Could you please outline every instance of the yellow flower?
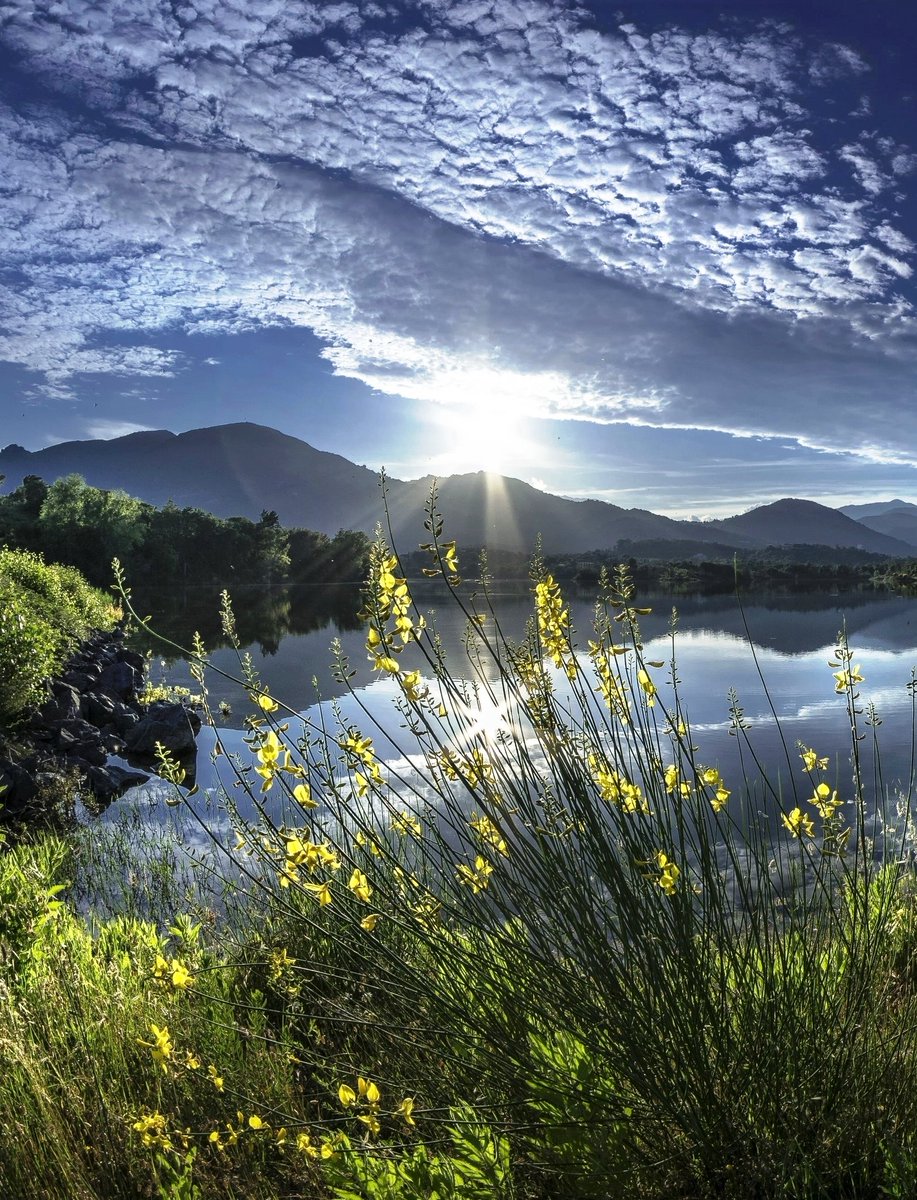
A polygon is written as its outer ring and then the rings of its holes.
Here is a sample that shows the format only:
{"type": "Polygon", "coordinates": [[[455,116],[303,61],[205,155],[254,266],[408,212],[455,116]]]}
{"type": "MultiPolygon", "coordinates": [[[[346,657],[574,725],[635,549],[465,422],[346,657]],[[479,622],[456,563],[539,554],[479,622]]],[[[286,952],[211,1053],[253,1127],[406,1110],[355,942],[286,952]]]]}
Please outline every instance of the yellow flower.
{"type": "Polygon", "coordinates": [[[383,672],[395,675],[399,675],[400,669],[397,660],[388,655],[375,655],[372,660],[373,665],[372,669],[383,672]]]}
{"type": "Polygon", "coordinates": [[[379,1134],[381,1127],[377,1115],[373,1112],[358,1115],[358,1119],[366,1125],[371,1135],[376,1136],[379,1134]]]}
{"type": "Polygon", "coordinates": [[[348,884],[349,889],[361,900],[368,903],[373,890],[365,874],[357,868],[354,868],[348,884]]]}
{"type": "Polygon", "coordinates": [[[415,815],[403,810],[392,818],[391,825],[392,830],[400,835],[405,836],[409,834],[418,838],[422,835],[422,828],[421,823],[415,815]]]}
{"type": "Polygon", "coordinates": [[[810,801],[816,808],[823,820],[831,819],[837,809],[844,803],[839,800],[837,791],[830,788],[828,784],[822,783],[816,787],[815,792],[810,801]]]}
{"type": "Polygon", "coordinates": [[[300,783],[293,790],[293,797],[303,808],[314,808],[318,806],[318,802],[312,798],[309,785],[300,783]]]}
{"type": "Polygon", "coordinates": [[[208,1075],[215,1088],[218,1092],[222,1092],[224,1088],[224,1082],[223,1077],[219,1075],[216,1066],[211,1063],[208,1067],[208,1075]]]}
{"type": "Polygon", "coordinates": [[[363,918],[360,923],[361,927],[364,931],[371,932],[373,931],[381,915],[377,913],[372,913],[363,918]]]}
{"type": "Polygon", "coordinates": [[[168,1135],[166,1117],[157,1111],[140,1116],[138,1120],[131,1126],[140,1136],[142,1144],[146,1147],[158,1146],[166,1150],[172,1150],[172,1142],[168,1135]]]}
{"type": "Polygon", "coordinates": [[[864,681],[864,677],[860,672],[860,666],[856,666],[844,668],[839,671],[834,673],[834,677],[837,681],[835,690],[839,694],[852,689],[858,684],[864,681]]]}
{"type": "Polygon", "coordinates": [[[805,770],[809,772],[827,769],[829,761],[828,757],[820,757],[814,749],[802,747],[800,755],[803,760],[805,770]]]}
{"type": "Polygon", "coordinates": [[[715,812],[719,812],[725,805],[731,793],[725,786],[719,771],[715,768],[702,769],[701,778],[704,784],[712,791],[711,806],[715,812]]]}
{"type": "Polygon", "coordinates": [[[655,862],[661,873],[657,883],[668,896],[675,893],[677,881],[680,875],[680,869],[664,852],[658,851],[655,857],[655,862]]]}
{"type": "Polygon", "coordinates": [[[268,695],[264,694],[254,695],[256,694],[250,694],[255,703],[259,706],[261,710],[267,713],[271,713],[277,711],[279,707],[278,703],[268,695]]]}
{"type": "Polygon", "coordinates": [[[171,981],[173,986],[177,989],[188,989],[194,982],[194,977],[189,971],[185,964],[177,959],[172,959],[171,981]]]}
{"type": "Polygon", "coordinates": [[[255,1114],[251,1114],[248,1119],[248,1126],[253,1130],[257,1131],[270,1129],[270,1127],[261,1117],[255,1114]]]}
{"type": "Polygon", "coordinates": [[[638,670],[638,682],[644,693],[647,698],[647,706],[652,708],[655,704],[655,699],[657,691],[648,673],[643,667],[638,670]]]}
{"type": "Polygon", "coordinates": [[[154,1039],[151,1043],[138,1038],[139,1044],[149,1047],[154,1061],[166,1072],[168,1071],[168,1061],[172,1056],[174,1047],[167,1026],[160,1027],[151,1023],[150,1028],[154,1039]]]}
{"type": "Polygon", "coordinates": [[[348,1084],[340,1084],[338,1091],[338,1098],[343,1107],[350,1107],[354,1105],[357,1099],[355,1091],[348,1084]]]}
{"type": "Polygon", "coordinates": [[[793,837],[799,837],[801,832],[810,837],[814,836],[814,823],[799,807],[795,807],[789,814],[782,814],[781,818],[784,825],[793,837]]]}
{"type": "Polygon", "coordinates": [[[319,1157],[319,1150],[311,1144],[311,1135],[307,1131],[302,1131],[297,1134],[296,1141],[296,1149],[303,1153],[308,1157],[313,1159],[319,1157]]]}
{"type": "Polygon", "coordinates": [[[486,889],[494,868],[483,856],[477,855],[473,868],[465,864],[460,864],[457,869],[457,877],[462,884],[470,886],[474,894],[486,889]]]}
{"type": "Polygon", "coordinates": [[[332,905],[332,895],[330,889],[330,881],[325,881],[321,883],[304,883],[303,887],[314,894],[318,900],[321,906],[332,905]]]}
{"type": "Polygon", "coordinates": [[[374,1106],[378,1105],[380,1098],[380,1093],[376,1084],[370,1080],[362,1077],[358,1077],[358,1090],[361,1096],[364,1097],[368,1104],[374,1106]]]}
{"type": "Polygon", "coordinates": [[[469,823],[481,838],[485,842],[492,846],[500,855],[508,856],[508,850],[507,845],[498,828],[487,815],[472,816],[469,823]]]}
{"type": "Polygon", "coordinates": [[[405,1097],[401,1102],[396,1110],[396,1115],[401,1116],[407,1125],[414,1126],[415,1122],[412,1115],[415,1104],[413,1097],[405,1097]]]}

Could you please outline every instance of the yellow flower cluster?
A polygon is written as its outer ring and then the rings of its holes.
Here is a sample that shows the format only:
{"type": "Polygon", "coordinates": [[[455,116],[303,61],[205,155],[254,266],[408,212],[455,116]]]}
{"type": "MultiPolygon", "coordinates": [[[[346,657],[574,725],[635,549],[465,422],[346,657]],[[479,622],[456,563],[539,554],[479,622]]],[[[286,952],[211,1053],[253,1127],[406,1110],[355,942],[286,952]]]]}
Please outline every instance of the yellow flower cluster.
{"type": "Polygon", "coordinates": [[[170,1034],[167,1026],[159,1027],[155,1024],[151,1024],[150,1029],[154,1040],[150,1042],[142,1039],[138,1039],[139,1044],[150,1048],[154,1063],[160,1066],[166,1074],[169,1069],[169,1061],[172,1057],[174,1048],[170,1034]]]}
{"type": "Polygon", "coordinates": [[[619,773],[610,769],[607,763],[594,754],[590,754],[588,760],[590,772],[602,799],[619,807],[626,813],[649,812],[648,806],[640,787],[619,773]]]}
{"type": "Polygon", "coordinates": [[[473,815],[469,823],[471,827],[486,844],[494,848],[500,855],[508,856],[508,851],[507,845],[498,828],[487,815],[473,815]]]}
{"type": "Polygon", "coordinates": [[[808,772],[826,770],[829,763],[828,757],[820,757],[814,749],[801,746],[800,755],[803,761],[805,770],[808,772]]]}
{"type": "Polygon", "coordinates": [[[570,641],[570,625],[569,610],[565,607],[559,586],[552,575],[548,574],[535,586],[535,607],[540,641],[544,652],[552,661],[555,667],[564,669],[570,680],[576,677],[577,668],[570,641]]]}
{"type": "MultiPolygon", "coordinates": [[[[279,874],[279,880],[282,887],[287,887],[292,883],[300,883],[299,868],[304,867],[311,875],[320,869],[338,871],[341,867],[341,860],[332,846],[328,843],[314,843],[306,834],[291,836],[285,839],[284,846],[285,858],[284,865],[279,874]]],[[[321,883],[308,882],[301,885],[305,890],[312,892],[323,906],[333,903],[328,880],[321,883]]]]}
{"type": "Polygon", "coordinates": [[[700,780],[711,791],[710,802],[714,812],[719,812],[724,808],[731,793],[726,787],[718,769],[710,767],[700,769],[700,780]]]}
{"type": "MultiPolygon", "coordinates": [[[[252,737],[256,755],[259,765],[255,767],[255,771],[262,779],[261,792],[265,793],[270,790],[278,774],[283,771],[293,777],[302,777],[305,773],[303,767],[292,762],[290,751],[282,742],[275,731],[256,728],[252,737]]],[[[301,792],[297,799],[307,807],[315,807],[307,786],[303,785],[301,792]]],[[[283,725],[281,732],[286,729],[283,725]]]]}
{"type": "Polygon", "coordinates": [[[481,750],[475,746],[467,757],[461,758],[452,751],[448,746],[438,752],[435,761],[445,778],[451,781],[463,780],[468,787],[473,789],[481,785],[492,785],[494,781],[494,769],[492,764],[481,750]]]}
{"type": "MultiPolygon", "coordinates": [[[[356,1113],[357,1119],[366,1126],[369,1135],[377,1136],[382,1128],[379,1120],[381,1100],[381,1094],[378,1085],[369,1079],[359,1076],[356,1090],[347,1084],[341,1084],[338,1089],[338,1099],[345,1109],[364,1110],[356,1113]]],[[[415,1102],[413,1097],[405,1097],[396,1108],[393,1115],[400,1117],[409,1126],[415,1126],[413,1115],[415,1102]]]]}
{"type": "Polygon", "coordinates": [[[450,586],[457,586],[461,583],[456,546],[456,542],[452,540],[444,543],[422,543],[419,548],[431,554],[433,560],[436,565],[431,568],[423,568],[422,573],[428,577],[444,577],[450,586]]]}
{"type": "Polygon", "coordinates": [[[849,691],[853,693],[857,685],[865,680],[858,665],[851,666],[853,651],[843,642],[835,648],[835,659],[829,661],[829,666],[841,668],[834,673],[835,685],[835,691],[839,694],[849,691]]]}
{"type": "Polygon", "coordinates": [[[809,837],[814,837],[814,824],[811,818],[797,806],[793,808],[789,814],[782,814],[781,819],[783,824],[793,837],[799,837],[803,834],[809,837]]]}
{"type": "Polygon", "coordinates": [[[157,1110],[152,1113],[143,1114],[132,1124],[132,1128],[139,1134],[143,1146],[148,1148],[155,1147],[171,1152],[174,1148],[168,1129],[167,1118],[157,1110]]]}
{"type": "Polygon", "coordinates": [[[494,870],[493,865],[481,855],[477,855],[473,867],[466,864],[460,864],[457,869],[457,877],[462,884],[470,887],[474,895],[487,888],[494,870]]]}
{"type": "Polygon", "coordinates": [[[598,686],[595,690],[600,693],[607,709],[623,723],[630,723],[630,713],[626,689],[613,663],[614,657],[627,653],[627,647],[622,645],[608,644],[604,641],[596,642],[589,640],[588,645],[589,653],[598,682],[598,686]]]}
{"type": "Polygon", "coordinates": [[[369,1135],[376,1136],[380,1133],[381,1127],[378,1117],[380,1101],[380,1092],[378,1086],[372,1081],[360,1076],[356,1093],[348,1084],[341,1084],[338,1090],[338,1096],[343,1108],[355,1108],[362,1103],[365,1111],[357,1114],[357,1119],[366,1125],[369,1135]]]}
{"type": "Polygon", "coordinates": [[[830,788],[828,784],[824,782],[816,786],[814,795],[809,802],[815,807],[823,820],[829,820],[843,803],[839,799],[837,791],[830,788]]]}
{"type": "Polygon", "coordinates": [[[391,830],[401,836],[411,836],[419,839],[422,834],[422,826],[420,821],[417,816],[404,810],[402,810],[393,817],[391,821],[391,830]]]}
{"type": "Polygon", "coordinates": [[[383,779],[380,766],[373,750],[372,738],[362,736],[358,730],[351,729],[338,743],[346,756],[348,764],[353,771],[358,797],[362,798],[368,793],[371,787],[378,787],[382,785],[383,779]]]}
{"type": "Polygon", "coordinates": [[[677,764],[671,764],[664,771],[664,782],[667,793],[671,795],[677,794],[682,798],[689,797],[693,789],[692,781],[682,776],[677,764]]]}
{"type": "Polygon", "coordinates": [[[653,707],[655,704],[655,699],[657,692],[655,685],[645,668],[641,667],[638,670],[638,682],[646,698],[647,707],[653,707]]]}
{"type": "Polygon", "coordinates": [[[194,982],[194,977],[183,962],[179,958],[166,959],[162,954],[157,954],[153,970],[153,979],[163,984],[170,984],[174,989],[181,990],[186,989],[192,986],[194,982]]]}
{"type": "Polygon", "coordinates": [[[668,856],[664,851],[658,851],[654,860],[660,872],[657,882],[659,887],[668,895],[674,895],[678,879],[680,875],[680,869],[668,856]]]}

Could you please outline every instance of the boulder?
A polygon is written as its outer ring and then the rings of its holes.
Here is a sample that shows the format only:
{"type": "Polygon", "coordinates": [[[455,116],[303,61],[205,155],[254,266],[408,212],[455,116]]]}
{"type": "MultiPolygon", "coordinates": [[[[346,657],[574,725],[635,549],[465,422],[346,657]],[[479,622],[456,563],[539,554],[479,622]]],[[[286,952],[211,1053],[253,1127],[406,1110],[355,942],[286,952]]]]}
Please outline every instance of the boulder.
{"type": "Polygon", "coordinates": [[[73,719],[80,716],[81,700],[79,692],[72,685],[61,680],[54,679],[50,682],[51,696],[40,705],[33,721],[44,723],[73,719]]]}
{"type": "Polygon", "coordinates": [[[37,795],[38,787],[31,773],[22,766],[0,759],[0,810],[4,818],[19,815],[37,795]]]}
{"type": "Polygon", "coordinates": [[[139,671],[127,662],[115,661],[104,667],[93,689],[98,693],[103,693],[122,701],[129,699],[142,684],[142,677],[139,671]]]}
{"type": "Polygon", "coordinates": [[[85,776],[91,791],[97,799],[108,802],[117,798],[130,788],[148,782],[150,776],[142,772],[129,770],[115,765],[99,766],[92,765],[87,770],[85,776]]]}
{"type": "Polygon", "coordinates": [[[135,727],[126,734],[125,743],[128,754],[140,757],[153,757],[156,753],[156,744],[159,743],[171,753],[177,755],[187,754],[196,750],[196,736],[200,729],[200,718],[191,710],[178,703],[158,702],[153,704],[135,727]]]}

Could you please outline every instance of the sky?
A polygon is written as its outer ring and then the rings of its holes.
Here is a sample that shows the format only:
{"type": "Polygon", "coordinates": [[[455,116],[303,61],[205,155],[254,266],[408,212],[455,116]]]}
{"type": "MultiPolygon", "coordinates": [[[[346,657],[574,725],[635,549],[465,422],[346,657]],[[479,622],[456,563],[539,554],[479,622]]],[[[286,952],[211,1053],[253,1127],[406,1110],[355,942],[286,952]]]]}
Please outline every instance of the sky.
{"type": "Polygon", "coordinates": [[[59,441],[255,420],[400,478],[486,469],[518,477],[549,491],[689,517],[725,516],[786,495],[839,504],[894,497],[917,500],[917,76],[917,6],[902,0],[568,2],[556,0],[0,0],[0,441],[38,449],[59,441]]]}

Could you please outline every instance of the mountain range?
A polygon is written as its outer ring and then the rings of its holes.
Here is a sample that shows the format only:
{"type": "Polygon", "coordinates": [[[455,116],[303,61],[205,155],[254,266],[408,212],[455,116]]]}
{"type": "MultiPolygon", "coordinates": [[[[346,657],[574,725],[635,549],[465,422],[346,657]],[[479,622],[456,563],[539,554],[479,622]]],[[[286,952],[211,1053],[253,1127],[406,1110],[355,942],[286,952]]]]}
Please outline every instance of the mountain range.
{"type": "MultiPolygon", "coordinates": [[[[37,475],[49,482],[75,472],[96,488],[121,489],[157,506],[167,503],[201,508],[220,516],[242,515],[257,520],[263,510],[275,510],[285,526],[300,526],[332,534],[345,527],[372,533],[386,517],[378,473],[273,429],[253,423],[236,423],[175,434],[164,430],[139,432],[111,440],[63,442],[32,453],[15,444],[0,450],[0,468],[7,489],[17,486],[26,475],[37,475]]],[[[445,477],[438,481],[438,503],[446,519],[445,534],[460,544],[530,552],[540,534],[545,554],[574,553],[611,549],[621,540],[691,543],[691,554],[704,547],[747,549],[804,544],[850,547],[895,556],[917,555],[917,505],[897,500],[836,510],[807,500],[786,498],[719,521],[680,521],[641,509],[627,509],[597,500],[575,500],[545,493],[517,479],[479,472],[445,477]]],[[[395,544],[406,551],[425,539],[424,513],[434,479],[385,480],[388,515],[395,544]]]]}

